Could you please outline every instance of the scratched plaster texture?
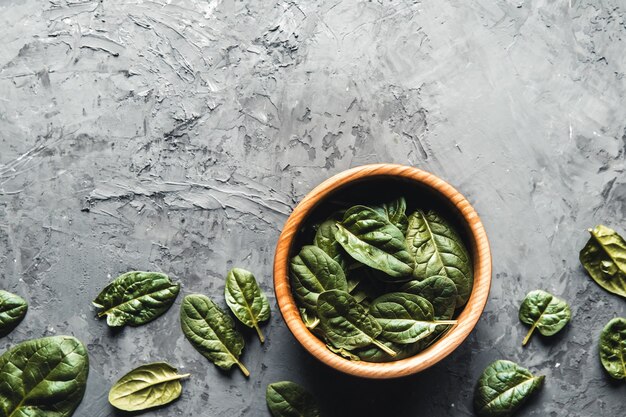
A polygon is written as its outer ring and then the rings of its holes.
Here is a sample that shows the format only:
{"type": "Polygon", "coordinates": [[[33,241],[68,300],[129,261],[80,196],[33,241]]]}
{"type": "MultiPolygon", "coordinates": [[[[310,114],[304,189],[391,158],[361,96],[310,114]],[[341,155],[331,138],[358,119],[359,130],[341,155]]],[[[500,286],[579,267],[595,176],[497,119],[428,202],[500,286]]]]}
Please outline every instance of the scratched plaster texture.
{"type": "Polygon", "coordinates": [[[0,286],[26,297],[32,305],[25,321],[0,343],[1,351],[22,340],[56,334],[74,334],[88,346],[92,366],[86,395],[76,417],[118,416],[105,399],[110,385],[127,370],[149,361],[166,360],[192,374],[178,403],[144,416],[267,416],[264,397],[266,384],[286,378],[303,384],[319,398],[325,416],[470,416],[473,385],[485,365],[499,357],[514,360],[548,377],[545,387],[519,416],[625,416],[626,384],[612,383],[599,365],[596,343],[601,328],[612,316],[626,316],[626,301],[603,291],[587,277],[576,259],[590,226],[603,222],[626,233],[626,105],[626,2],[613,0],[527,1],[265,1],[0,0],[0,286]],[[341,375],[319,364],[297,344],[282,322],[271,287],[274,244],[293,205],[320,181],[347,168],[371,162],[394,162],[417,166],[443,177],[467,196],[482,217],[493,247],[494,284],[486,310],[473,335],[449,358],[422,374],[395,381],[367,381],[341,375]],[[96,318],[90,301],[110,279],[130,269],[163,271],[182,283],[183,293],[202,292],[222,302],[223,276],[233,264],[253,270],[272,300],[273,312],[263,347],[249,331],[243,359],[253,374],[248,381],[238,372],[221,373],[187,344],[178,326],[179,298],[168,314],[145,326],[114,332],[96,318]],[[549,340],[538,336],[523,350],[520,342],[527,329],[517,321],[517,308],[527,291],[539,287],[570,300],[574,318],[565,331],[549,340]]]}

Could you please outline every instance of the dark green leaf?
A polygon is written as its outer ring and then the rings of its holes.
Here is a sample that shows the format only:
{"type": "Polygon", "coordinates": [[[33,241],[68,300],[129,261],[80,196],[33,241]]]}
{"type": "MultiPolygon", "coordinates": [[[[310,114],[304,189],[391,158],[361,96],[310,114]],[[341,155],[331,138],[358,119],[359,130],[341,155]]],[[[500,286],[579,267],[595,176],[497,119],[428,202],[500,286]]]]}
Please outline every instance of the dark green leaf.
{"type": "Polygon", "coordinates": [[[164,405],[169,403],[179,398],[182,392],[182,388],[180,380],[189,376],[189,374],[178,374],[177,369],[164,362],[157,362],[141,366],[129,372],[114,384],[109,393],[108,399],[113,406],[121,410],[128,411],[137,411],[164,405]]]}
{"type": "Polygon", "coordinates": [[[107,324],[112,327],[117,327],[126,325],[137,326],[147,323],[165,313],[171,306],[180,291],[180,284],[174,284],[167,275],[161,273],[133,271],[119,276],[102,290],[93,303],[99,310],[98,317],[107,316],[107,324]]]}
{"type": "Polygon", "coordinates": [[[541,387],[544,380],[544,376],[535,377],[526,369],[512,362],[504,360],[498,360],[489,365],[478,380],[474,396],[474,404],[475,410],[479,417],[504,417],[511,416],[527,399],[531,394],[541,387]]]}
{"type": "Polygon", "coordinates": [[[375,210],[386,217],[388,220],[402,231],[402,233],[406,233],[408,225],[408,219],[406,213],[406,201],[404,197],[400,197],[392,201],[371,207],[375,210]]]}
{"type": "Polygon", "coordinates": [[[89,368],[87,351],[81,342],[71,336],[57,336],[31,340],[18,344],[0,356],[0,417],[68,417],[72,415],[82,399],[85,391],[89,368]]]}
{"type": "Polygon", "coordinates": [[[355,354],[363,361],[379,363],[395,361],[411,357],[421,350],[419,341],[418,343],[404,345],[398,344],[379,338],[379,341],[386,346],[389,350],[394,351],[397,355],[392,356],[378,347],[373,345],[360,349],[354,351],[355,354]]]}
{"type": "Polygon", "coordinates": [[[408,249],[416,263],[413,273],[416,279],[421,280],[437,275],[446,276],[454,282],[457,288],[457,308],[463,306],[469,298],[473,283],[473,272],[470,257],[462,241],[449,223],[434,211],[424,212],[419,210],[410,215],[406,239],[408,249]]]}
{"type": "Polygon", "coordinates": [[[591,237],[580,253],[580,261],[594,281],[606,290],[626,298],[626,243],[622,237],[615,231],[603,225],[599,225],[590,231],[591,237]]]}
{"type": "Polygon", "coordinates": [[[432,304],[435,318],[444,320],[452,318],[455,311],[457,296],[457,288],[453,281],[444,276],[439,276],[435,275],[422,281],[415,280],[407,282],[401,289],[401,291],[421,296],[426,299],[432,304]]]}
{"type": "Polygon", "coordinates": [[[372,268],[385,272],[390,280],[408,280],[413,269],[413,261],[407,249],[402,231],[395,226],[384,216],[373,209],[363,206],[355,206],[347,210],[342,221],[337,226],[336,238],[348,254],[358,261],[372,268]]]}
{"type": "Polygon", "coordinates": [[[563,300],[558,298],[547,292],[540,290],[530,291],[520,306],[519,315],[520,321],[531,326],[522,344],[526,346],[536,328],[543,336],[550,336],[555,334],[563,328],[569,321],[571,317],[570,309],[567,303],[563,300]]]}
{"type": "Polygon", "coordinates": [[[267,405],[273,417],[320,417],[319,409],[315,398],[307,391],[299,385],[295,383],[287,381],[273,383],[268,385],[266,393],[266,399],[267,405]]]}
{"type": "Polygon", "coordinates": [[[242,336],[235,328],[233,319],[219,308],[213,301],[204,295],[193,294],[185,297],[181,307],[181,324],[183,332],[195,349],[221,369],[229,370],[233,365],[237,365],[245,376],[249,377],[249,372],[239,359],[244,347],[244,341],[242,336]]]}
{"type": "Polygon", "coordinates": [[[337,229],[337,219],[331,218],[321,223],[314,237],[314,245],[321,249],[340,265],[345,271],[348,267],[347,256],[341,245],[337,241],[335,236],[337,229]]]}
{"type": "Polygon", "coordinates": [[[606,371],[615,379],[626,379],[626,318],[614,318],[603,328],[600,338],[599,347],[601,362],[606,371]]]}
{"type": "Polygon", "coordinates": [[[0,337],[6,336],[9,333],[20,323],[26,314],[28,307],[27,302],[22,298],[16,295],[0,289],[0,337]]]}
{"type": "Polygon", "coordinates": [[[413,294],[396,292],[398,293],[389,293],[382,296],[373,301],[369,309],[370,314],[375,318],[382,328],[381,336],[386,340],[400,344],[412,344],[434,333],[438,325],[447,325],[456,324],[456,321],[447,320],[445,321],[435,320],[431,303],[422,297],[413,294]]]}
{"type": "Polygon", "coordinates": [[[338,290],[324,291],[318,298],[318,307],[317,312],[320,318],[320,326],[329,341],[336,347],[350,350],[374,344],[393,356],[394,352],[376,340],[382,329],[375,319],[347,292],[338,290]]]}
{"type": "Polygon", "coordinates": [[[256,330],[261,343],[264,343],[264,338],[258,323],[268,320],[270,316],[270,306],[267,298],[260,288],[253,274],[246,270],[239,268],[234,268],[226,275],[225,296],[227,304],[235,315],[243,324],[256,330]]]}
{"type": "Polygon", "coordinates": [[[315,246],[304,246],[298,255],[292,258],[290,263],[291,279],[293,290],[297,298],[303,306],[311,310],[315,310],[317,306],[317,298],[323,291],[334,289],[347,291],[347,283],[344,271],[338,263],[322,250],[315,246]]]}

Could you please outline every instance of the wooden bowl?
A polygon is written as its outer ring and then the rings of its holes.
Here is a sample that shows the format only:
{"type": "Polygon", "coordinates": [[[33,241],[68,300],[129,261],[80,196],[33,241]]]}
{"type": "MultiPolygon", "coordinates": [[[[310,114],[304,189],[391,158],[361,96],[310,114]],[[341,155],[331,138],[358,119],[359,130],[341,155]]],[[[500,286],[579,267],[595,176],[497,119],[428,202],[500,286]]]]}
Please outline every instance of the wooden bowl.
{"type": "Polygon", "coordinates": [[[391,164],[375,164],[353,168],[331,177],[312,190],[296,207],[288,219],[278,240],[274,263],[274,285],[279,308],[288,327],[298,341],[315,357],[329,366],[345,373],[365,378],[384,379],[400,377],[416,373],[428,368],[446,357],[466,339],[476,324],[486,304],[491,284],[491,253],[486,233],[479,217],[467,200],[452,186],[432,174],[413,167],[391,164]],[[303,243],[302,233],[310,222],[323,219],[334,210],[333,205],[337,204],[345,207],[371,196],[397,193],[403,189],[409,206],[411,198],[420,207],[434,206],[456,226],[472,255],[474,274],[474,285],[468,302],[457,317],[459,323],[433,345],[411,357],[393,362],[379,363],[347,360],[329,351],[323,342],[310,332],[302,321],[291,290],[289,276],[289,260],[303,243]],[[345,201],[335,202],[338,197],[345,201]]]}

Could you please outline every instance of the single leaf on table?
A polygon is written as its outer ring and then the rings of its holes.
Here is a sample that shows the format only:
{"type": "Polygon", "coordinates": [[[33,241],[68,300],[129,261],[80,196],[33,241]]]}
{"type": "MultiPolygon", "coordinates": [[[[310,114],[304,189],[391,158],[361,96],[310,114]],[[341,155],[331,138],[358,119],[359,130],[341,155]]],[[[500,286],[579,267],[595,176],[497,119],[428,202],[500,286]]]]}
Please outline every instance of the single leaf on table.
{"type": "Polygon", "coordinates": [[[112,327],[118,327],[126,325],[137,326],[150,322],[164,313],[171,307],[180,290],[180,284],[172,282],[168,276],[162,273],[152,272],[131,271],[118,277],[105,287],[92,303],[99,309],[98,317],[107,316],[107,324],[112,327]]]}
{"type": "Polygon", "coordinates": [[[425,338],[435,332],[438,325],[452,325],[457,323],[453,320],[435,320],[433,310],[432,304],[424,298],[413,294],[396,292],[386,294],[373,301],[369,308],[370,314],[375,318],[382,328],[381,337],[392,342],[400,344],[411,344],[425,338]]]}
{"type": "Polygon", "coordinates": [[[68,336],[56,336],[26,341],[14,346],[0,356],[0,417],[71,417],[84,396],[89,369],[89,362],[87,352],[83,344],[75,338],[68,336]]]}
{"type": "Polygon", "coordinates": [[[341,245],[337,241],[335,236],[337,229],[337,219],[331,217],[320,224],[316,232],[314,239],[314,245],[321,249],[340,265],[345,272],[348,268],[347,255],[341,245]]]}
{"type": "Polygon", "coordinates": [[[395,352],[384,345],[375,338],[383,331],[381,327],[373,317],[347,292],[338,290],[324,291],[319,297],[317,312],[320,318],[320,326],[326,337],[336,347],[350,350],[373,344],[394,357],[395,352]]]}
{"type": "Polygon", "coordinates": [[[545,376],[535,377],[526,369],[510,361],[504,360],[497,360],[486,368],[479,379],[475,389],[474,398],[474,408],[479,417],[503,417],[510,416],[527,400],[529,396],[542,386],[545,376]]]}
{"type": "Polygon", "coordinates": [[[0,337],[3,337],[10,333],[23,319],[26,314],[28,307],[27,302],[22,298],[16,295],[0,289],[0,337]]]}
{"type": "Polygon", "coordinates": [[[294,256],[290,262],[291,282],[296,297],[305,308],[314,311],[317,307],[317,299],[320,294],[327,290],[337,289],[347,291],[347,283],[344,271],[339,264],[321,249],[315,246],[309,245],[302,248],[298,255],[294,256]]]}
{"type": "Polygon", "coordinates": [[[258,323],[268,320],[270,316],[270,306],[267,297],[261,290],[253,274],[246,270],[239,268],[234,268],[229,271],[226,278],[225,293],[226,302],[233,313],[244,325],[255,329],[261,342],[263,344],[265,340],[258,323]]]}
{"type": "Polygon", "coordinates": [[[615,231],[603,225],[599,225],[589,230],[591,237],[580,253],[579,259],[583,266],[596,283],[608,291],[626,298],[626,240],[615,231]]]}
{"type": "Polygon", "coordinates": [[[600,336],[599,347],[601,363],[610,376],[616,379],[626,379],[626,318],[613,318],[604,328],[600,336]]]}
{"type": "Polygon", "coordinates": [[[268,385],[266,392],[266,403],[273,417],[320,417],[320,412],[316,400],[311,394],[298,384],[288,381],[282,381],[274,383],[268,385]]]}
{"type": "Polygon", "coordinates": [[[401,287],[401,291],[421,296],[426,299],[432,304],[435,318],[444,320],[453,318],[455,310],[457,298],[457,288],[453,281],[446,277],[435,275],[422,281],[414,280],[408,282],[401,287]]]}
{"type": "Polygon", "coordinates": [[[472,263],[468,252],[461,239],[450,224],[442,217],[434,211],[425,212],[418,210],[409,216],[409,224],[406,235],[407,247],[413,258],[415,266],[413,274],[416,279],[421,280],[434,276],[446,276],[454,282],[457,288],[457,308],[463,306],[469,298],[473,284],[473,276],[472,263]]]}
{"type": "Polygon", "coordinates": [[[242,335],[236,330],[233,319],[223,311],[209,298],[200,294],[193,294],[185,297],[181,306],[181,325],[183,332],[195,349],[221,369],[227,370],[236,364],[247,378],[251,374],[239,359],[244,347],[244,341],[242,335]]]}
{"type": "Polygon", "coordinates": [[[379,205],[371,207],[378,212],[383,215],[393,224],[404,233],[406,232],[408,225],[408,219],[406,213],[406,201],[404,197],[400,197],[396,199],[379,205]]]}
{"type": "Polygon", "coordinates": [[[111,405],[118,409],[125,411],[137,411],[164,405],[169,403],[179,398],[182,392],[182,386],[180,380],[189,376],[189,374],[179,374],[175,368],[164,362],[157,362],[141,366],[131,371],[118,380],[110,390],[108,398],[111,405]]]}
{"type": "Polygon", "coordinates": [[[388,281],[397,281],[408,280],[413,270],[413,260],[408,252],[403,233],[383,215],[371,208],[363,206],[355,206],[347,210],[342,221],[337,224],[336,239],[350,256],[356,260],[370,267],[386,273],[388,281]]]}
{"type": "Polygon", "coordinates": [[[525,347],[536,328],[543,336],[550,336],[555,334],[561,330],[569,321],[571,317],[570,309],[566,301],[556,297],[549,293],[541,290],[534,290],[527,294],[520,307],[519,314],[520,321],[531,326],[527,334],[522,343],[525,347]]]}

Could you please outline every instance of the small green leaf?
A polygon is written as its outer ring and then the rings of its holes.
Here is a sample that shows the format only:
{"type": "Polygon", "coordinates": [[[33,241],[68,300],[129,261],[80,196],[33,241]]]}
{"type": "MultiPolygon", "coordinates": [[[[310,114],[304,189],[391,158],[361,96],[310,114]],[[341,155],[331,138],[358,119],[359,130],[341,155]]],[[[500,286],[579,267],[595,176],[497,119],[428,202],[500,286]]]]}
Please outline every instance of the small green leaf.
{"type": "Polygon", "coordinates": [[[56,336],[26,341],[14,346],[0,356],[0,417],[71,417],[84,396],[89,369],[89,361],[86,349],[81,342],[71,336],[56,336]]]}
{"type": "Polygon", "coordinates": [[[626,379],[626,318],[613,318],[604,328],[600,336],[599,347],[601,363],[610,376],[616,379],[626,379]]]}
{"type": "Polygon", "coordinates": [[[571,317],[570,309],[567,303],[563,300],[558,298],[547,292],[540,290],[530,291],[520,306],[519,315],[520,321],[531,326],[522,343],[525,347],[536,328],[543,336],[550,336],[555,334],[563,328],[569,321],[571,317]]]}
{"type": "Polygon", "coordinates": [[[412,344],[434,333],[438,325],[452,325],[457,323],[453,320],[435,320],[434,317],[432,304],[424,298],[413,294],[396,292],[385,294],[373,301],[369,309],[370,314],[375,318],[382,328],[381,336],[386,340],[400,344],[412,344]]]}
{"type": "Polygon", "coordinates": [[[435,275],[422,281],[414,280],[408,282],[401,287],[401,291],[421,296],[426,299],[432,304],[435,318],[443,320],[450,319],[454,316],[457,298],[457,291],[456,286],[452,280],[444,276],[439,276],[435,275]]]}
{"type": "Polygon", "coordinates": [[[99,310],[98,317],[107,316],[107,324],[112,327],[118,327],[126,325],[137,326],[150,322],[164,313],[171,307],[180,290],[180,284],[174,284],[166,274],[151,272],[132,271],[119,276],[102,290],[93,303],[99,310]]]}
{"type": "Polygon", "coordinates": [[[0,289],[0,337],[3,337],[10,333],[23,319],[26,314],[28,307],[27,302],[22,298],[16,295],[0,289]]]}
{"type": "Polygon", "coordinates": [[[202,294],[193,294],[185,297],[181,306],[181,324],[183,332],[195,349],[221,369],[229,370],[233,365],[237,365],[247,378],[250,374],[239,358],[244,347],[244,341],[242,336],[235,328],[233,319],[219,308],[212,300],[202,294]]]}
{"type": "Polygon", "coordinates": [[[337,220],[333,218],[330,218],[319,225],[314,238],[314,245],[321,249],[340,265],[344,271],[347,270],[348,264],[347,259],[347,255],[341,245],[336,240],[335,236],[337,229],[337,220]]]}
{"type": "Polygon", "coordinates": [[[237,318],[245,325],[256,330],[262,344],[265,340],[258,323],[268,320],[270,316],[270,306],[267,298],[260,288],[253,274],[246,270],[239,268],[233,268],[227,275],[226,279],[225,292],[226,303],[237,318]]]}
{"type": "Polygon", "coordinates": [[[338,290],[331,290],[321,293],[318,299],[318,307],[317,311],[320,318],[320,327],[330,342],[336,347],[350,350],[373,344],[384,350],[393,357],[396,353],[382,344],[376,338],[382,332],[382,328],[372,316],[347,292],[338,290]]]}
{"type": "Polygon", "coordinates": [[[288,381],[282,381],[267,385],[266,398],[267,405],[273,417],[320,417],[319,409],[316,400],[311,394],[298,384],[288,381]]]}
{"type": "Polygon", "coordinates": [[[334,289],[347,290],[347,283],[344,271],[339,264],[321,249],[315,246],[308,245],[302,248],[299,254],[292,258],[290,263],[291,279],[293,290],[297,298],[303,306],[310,310],[315,310],[317,306],[317,298],[323,291],[334,289]]]}
{"type": "Polygon", "coordinates": [[[415,262],[415,267],[413,274],[416,279],[421,280],[437,275],[446,276],[454,282],[457,288],[457,308],[463,306],[469,298],[473,283],[473,273],[471,260],[469,254],[462,241],[451,225],[442,217],[434,211],[425,212],[418,210],[409,216],[409,224],[406,236],[407,247],[415,262]]]}
{"type": "Polygon", "coordinates": [[[478,380],[474,396],[474,408],[479,417],[504,417],[511,416],[528,398],[534,392],[541,387],[544,380],[544,376],[535,377],[526,369],[510,361],[504,360],[498,360],[489,365],[478,380]]]}
{"type": "Polygon", "coordinates": [[[336,239],[350,256],[369,267],[385,272],[389,281],[408,280],[413,269],[413,261],[407,249],[402,231],[395,226],[383,215],[371,208],[363,206],[355,206],[347,210],[341,223],[337,223],[336,239]]]}
{"type": "Polygon", "coordinates": [[[118,380],[110,390],[108,398],[111,405],[121,410],[128,411],[137,411],[164,405],[169,403],[179,398],[182,392],[182,388],[180,380],[189,376],[189,374],[178,374],[177,369],[164,362],[157,362],[141,366],[131,371],[118,380]]]}
{"type": "Polygon", "coordinates": [[[626,243],[622,237],[615,231],[603,225],[599,225],[590,231],[591,237],[580,253],[580,261],[589,274],[598,285],[610,292],[626,298],[626,243]]]}
{"type": "Polygon", "coordinates": [[[408,225],[408,219],[406,213],[406,201],[404,197],[400,197],[396,199],[389,202],[374,206],[372,208],[381,214],[385,216],[388,220],[402,231],[402,233],[406,233],[408,225]]]}

